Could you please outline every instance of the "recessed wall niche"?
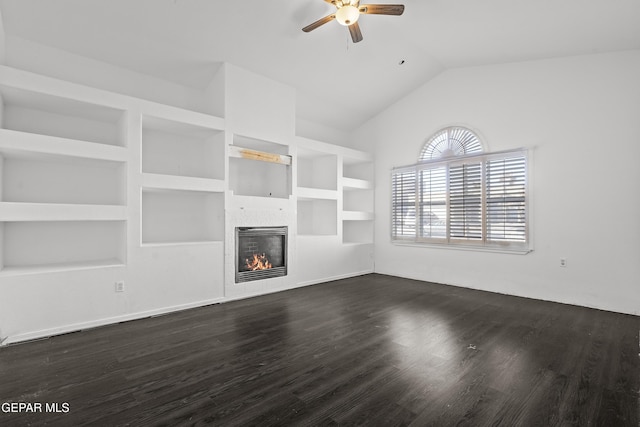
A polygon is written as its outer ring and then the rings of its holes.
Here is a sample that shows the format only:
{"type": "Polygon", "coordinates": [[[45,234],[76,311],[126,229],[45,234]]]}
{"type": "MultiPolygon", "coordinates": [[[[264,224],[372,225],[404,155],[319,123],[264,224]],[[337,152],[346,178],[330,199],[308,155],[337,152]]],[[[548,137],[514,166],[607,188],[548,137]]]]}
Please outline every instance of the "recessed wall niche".
{"type": "Polygon", "coordinates": [[[289,157],[289,150],[288,146],[238,135],[233,135],[233,145],[242,151],[244,149],[258,154],[229,158],[229,188],[236,195],[281,198],[289,198],[292,193],[291,166],[274,161],[278,157],[289,157]]]}
{"type": "Polygon", "coordinates": [[[1,175],[2,194],[1,201],[19,203],[48,203],[71,204],[110,205],[125,205],[125,165],[121,162],[91,159],[26,152],[3,152],[4,162],[1,175]]]}
{"type": "Polygon", "coordinates": [[[16,222],[10,221],[2,223],[3,231],[3,272],[25,273],[43,271],[50,269],[92,267],[115,265],[121,265],[125,263],[125,221],[22,221],[16,222]]]}
{"type": "Polygon", "coordinates": [[[324,153],[312,150],[304,149],[299,149],[297,155],[297,187],[330,190],[337,190],[337,155],[324,153]]]}
{"type": "Polygon", "coordinates": [[[150,116],[142,116],[142,172],[166,175],[215,179],[224,180],[224,132],[192,124],[182,123],[150,116]]]}
{"type": "Polygon", "coordinates": [[[124,112],[114,108],[48,95],[10,87],[0,86],[0,96],[2,100],[2,127],[6,129],[35,134],[58,137],[102,144],[124,146],[124,139],[122,129],[124,112]]]}

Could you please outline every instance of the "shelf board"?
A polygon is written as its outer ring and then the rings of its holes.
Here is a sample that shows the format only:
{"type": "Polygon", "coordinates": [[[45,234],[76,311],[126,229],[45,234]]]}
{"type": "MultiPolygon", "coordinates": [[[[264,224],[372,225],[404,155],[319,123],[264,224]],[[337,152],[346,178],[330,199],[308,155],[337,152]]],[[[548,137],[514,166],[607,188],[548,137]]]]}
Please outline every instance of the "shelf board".
{"type": "Polygon", "coordinates": [[[125,206],[115,205],[60,204],[44,203],[30,203],[0,202],[0,221],[11,222],[36,221],[121,221],[127,220],[127,210],[125,206]]]}
{"type": "Polygon", "coordinates": [[[118,267],[125,267],[124,263],[118,259],[112,258],[113,259],[98,260],[78,262],[49,264],[25,266],[6,266],[0,270],[0,276],[2,276],[48,273],[78,270],[118,267]]]}
{"type": "Polygon", "coordinates": [[[297,187],[297,195],[298,199],[317,199],[338,200],[338,192],[335,190],[330,190],[314,188],[302,187],[297,187]]]}
{"type": "Polygon", "coordinates": [[[0,152],[11,155],[23,153],[47,155],[55,155],[99,160],[117,162],[126,162],[128,158],[128,153],[126,148],[118,146],[43,135],[17,131],[6,129],[0,129],[0,152]]]}
{"type": "Polygon", "coordinates": [[[181,190],[190,191],[213,192],[225,192],[225,182],[222,180],[194,177],[168,175],[148,173],[142,173],[142,186],[147,189],[168,190],[181,190]]]}
{"type": "Polygon", "coordinates": [[[371,181],[360,179],[353,178],[343,177],[342,181],[344,190],[368,190],[373,189],[373,184],[371,181]]]}
{"type": "Polygon", "coordinates": [[[342,221],[370,221],[374,219],[374,215],[372,212],[352,211],[342,211],[342,221]]]}
{"type": "Polygon", "coordinates": [[[175,246],[198,245],[222,245],[223,243],[222,241],[214,240],[204,240],[200,241],[192,241],[158,242],[152,242],[154,241],[147,242],[143,242],[139,245],[142,247],[168,247],[175,246]]]}
{"type": "Polygon", "coordinates": [[[218,117],[170,106],[162,105],[155,105],[150,109],[154,112],[147,113],[145,112],[142,119],[143,127],[170,133],[177,134],[192,135],[206,137],[210,136],[224,129],[224,119],[218,117]]]}
{"type": "Polygon", "coordinates": [[[373,241],[366,241],[368,242],[362,241],[343,241],[342,244],[346,246],[356,246],[373,245],[373,241]]]}
{"type": "Polygon", "coordinates": [[[53,97],[91,105],[97,110],[105,111],[109,109],[122,110],[139,110],[142,114],[201,127],[223,131],[226,121],[222,118],[203,113],[122,94],[112,92],[62,80],[18,69],[4,65],[0,65],[0,78],[1,86],[37,94],[41,97],[53,97]]]}

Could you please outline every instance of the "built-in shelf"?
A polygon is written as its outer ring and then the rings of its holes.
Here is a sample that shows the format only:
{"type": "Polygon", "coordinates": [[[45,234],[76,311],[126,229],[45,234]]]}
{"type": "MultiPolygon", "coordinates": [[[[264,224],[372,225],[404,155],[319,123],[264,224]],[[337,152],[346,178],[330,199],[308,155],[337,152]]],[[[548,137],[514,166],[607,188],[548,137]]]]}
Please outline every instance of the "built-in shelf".
{"type": "Polygon", "coordinates": [[[348,191],[351,190],[369,190],[373,189],[373,183],[370,181],[362,179],[349,178],[343,177],[342,181],[343,189],[348,191]]]}
{"type": "MultiPolygon", "coordinates": [[[[291,174],[291,166],[281,163],[241,157],[230,157],[229,162],[229,187],[233,195],[273,198],[287,199],[292,195],[291,174]]],[[[233,135],[233,146],[279,156],[288,156],[288,146],[272,142],[237,135],[233,135]]]]}
{"type": "Polygon", "coordinates": [[[48,271],[52,269],[70,269],[76,266],[89,267],[125,264],[126,221],[20,221],[0,221],[0,233],[3,238],[2,262],[0,266],[4,271],[25,273],[48,271]]]}
{"type": "Polygon", "coordinates": [[[372,244],[374,237],[374,213],[374,190],[373,181],[374,173],[372,156],[367,153],[352,151],[343,157],[342,172],[342,211],[341,215],[342,221],[342,238],[344,244],[372,244]]]}
{"type": "Polygon", "coordinates": [[[68,204],[31,203],[0,202],[0,221],[118,221],[127,219],[126,207],[115,205],[90,205],[68,204]]]}
{"type": "Polygon", "coordinates": [[[354,152],[351,156],[344,156],[343,161],[343,170],[342,175],[344,178],[348,178],[372,182],[374,177],[373,160],[370,154],[360,153],[357,157],[354,152]]]}
{"type": "Polygon", "coordinates": [[[122,147],[88,142],[65,138],[41,135],[6,129],[0,129],[0,155],[13,156],[24,154],[41,155],[42,159],[47,155],[54,155],[117,162],[126,162],[128,157],[128,152],[126,148],[122,147]]]}
{"type": "Polygon", "coordinates": [[[123,110],[46,94],[0,84],[0,96],[3,106],[2,128],[22,132],[104,144],[120,146],[124,145],[122,128],[124,114],[123,110]]]}
{"type": "MultiPolygon", "coordinates": [[[[253,136],[230,134],[223,118],[62,81],[0,65],[0,248],[0,274],[25,274],[93,268],[121,267],[126,265],[127,232],[139,228],[126,226],[128,221],[140,221],[140,235],[133,238],[143,246],[225,245],[225,202],[235,209],[295,212],[294,229],[299,237],[321,237],[324,244],[369,244],[373,242],[374,179],[372,155],[357,150],[298,137],[285,141],[272,141],[253,136]]],[[[224,86],[224,80],[205,90],[207,97],[224,86]]],[[[207,98],[203,103],[220,102],[207,98]]]]}
{"type": "Polygon", "coordinates": [[[299,148],[297,156],[297,187],[320,189],[325,190],[337,190],[337,165],[338,158],[336,154],[329,154],[312,150],[299,148]]]}
{"type": "Polygon", "coordinates": [[[126,144],[127,108],[103,104],[103,98],[94,90],[0,65],[0,115],[0,241],[0,275],[23,274],[118,266],[125,265],[127,207],[126,192],[126,164],[129,154],[126,144]]]}
{"type": "Polygon", "coordinates": [[[368,190],[356,190],[351,188],[343,190],[343,211],[353,211],[372,212],[374,209],[374,192],[372,189],[368,190]]]}
{"type": "Polygon", "coordinates": [[[91,205],[125,205],[125,163],[120,161],[62,155],[0,148],[0,181],[1,187],[0,202],[91,205]]]}
{"type": "Polygon", "coordinates": [[[334,190],[329,190],[313,188],[299,187],[297,189],[297,195],[298,199],[321,199],[338,200],[338,191],[334,190]]]}
{"type": "Polygon", "coordinates": [[[179,122],[146,115],[142,119],[142,172],[159,175],[167,175],[224,180],[225,136],[222,129],[212,129],[199,124],[179,122]]]}
{"type": "Polygon", "coordinates": [[[24,266],[8,266],[0,270],[0,276],[9,276],[31,274],[38,274],[70,271],[102,268],[125,267],[125,264],[120,260],[116,258],[108,259],[87,261],[60,263],[24,266]]]}
{"type": "Polygon", "coordinates": [[[141,244],[177,244],[219,241],[224,241],[224,193],[215,193],[196,191],[142,189],[142,229],[141,244]]]}
{"type": "Polygon", "coordinates": [[[224,180],[216,179],[211,179],[192,177],[187,177],[168,175],[145,173],[142,176],[142,187],[149,189],[156,189],[179,190],[191,191],[210,192],[223,192],[225,189],[225,184],[224,180]]]}
{"type": "MultiPolygon", "coordinates": [[[[156,117],[213,129],[224,129],[224,119],[218,116],[224,115],[224,98],[223,94],[224,80],[219,79],[203,91],[193,91],[197,99],[188,100],[192,95],[187,95],[175,104],[168,104],[148,98],[144,99],[74,83],[13,68],[8,66],[0,65],[0,93],[5,93],[11,97],[13,92],[18,92],[18,104],[24,104],[22,93],[32,93],[35,98],[27,104],[37,106],[43,105],[42,100],[54,100],[48,104],[53,105],[54,109],[65,105],[59,101],[69,101],[70,105],[77,110],[77,106],[89,106],[88,110],[80,115],[92,115],[92,110],[102,110],[137,111],[156,117]]],[[[167,97],[162,97],[164,102],[167,97]]],[[[73,111],[71,115],[76,115],[73,111]]]]}
{"type": "Polygon", "coordinates": [[[342,211],[342,217],[343,221],[369,221],[374,219],[374,215],[372,212],[356,211],[342,211]]]}

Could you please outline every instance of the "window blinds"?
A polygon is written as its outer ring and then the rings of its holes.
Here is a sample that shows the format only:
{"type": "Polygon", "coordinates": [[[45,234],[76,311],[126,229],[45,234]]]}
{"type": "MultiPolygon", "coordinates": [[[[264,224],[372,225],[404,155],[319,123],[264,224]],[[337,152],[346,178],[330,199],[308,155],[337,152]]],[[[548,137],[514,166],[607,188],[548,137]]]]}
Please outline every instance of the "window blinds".
{"type": "Polygon", "coordinates": [[[506,152],[487,154],[459,156],[448,159],[421,163],[408,167],[393,169],[392,174],[392,239],[397,240],[432,243],[481,245],[520,249],[528,244],[527,213],[527,154],[526,149],[506,152]]]}
{"type": "Polygon", "coordinates": [[[407,171],[394,173],[392,179],[392,233],[394,237],[399,239],[409,237],[415,237],[416,233],[416,214],[415,210],[416,192],[416,171],[412,169],[407,171]]]}
{"type": "Polygon", "coordinates": [[[522,242],[526,241],[526,161],[524,157],[517,156],[501,159],[488,160],[486,164],[486,176],[487,196],[486,200],[487,234],[487,239],[495,241],[511,241],[522,242]]]}

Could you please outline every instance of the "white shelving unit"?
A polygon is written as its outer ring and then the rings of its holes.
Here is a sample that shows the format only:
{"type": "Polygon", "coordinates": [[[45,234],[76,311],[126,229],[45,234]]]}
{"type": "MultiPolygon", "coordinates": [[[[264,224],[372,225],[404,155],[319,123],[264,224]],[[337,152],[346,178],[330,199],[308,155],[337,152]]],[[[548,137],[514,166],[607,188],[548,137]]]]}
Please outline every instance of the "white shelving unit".
{"type": "Polygon", "coordinates": [[[3,242],[0,252],[0,272],[38,273],[68,269],[120,266],[127,264],[126,248],[130,244],[148,246],[220,243],[225,241],[225,198],[227,193],[240,204],[251,198],[249,205],[269,207],[275,203],[282,209],[291,209],[281,203],[291,199],[297,215],[297,235],[313,242],[313,237],[336,237],[323,242],[368,244],[373,241],[373,163],[370,154],[299,137],[294,145],[226,132],[223,118],[108,92],[0,66],[0,100],[2,104],[0,136],[0,237],[3,242]],[[140,221],[140,235],[129,242],[127,221],[140,221]],[[139,171],[129,163],[138,156],[130,151],[131,137],[140,150],[139,171]],[[140,216],[130,211],[132,203],[140,204],[140,216]]]}
{"type": "Polygon", "coordinates": [[[125,259],[126,221],[98,220],[74,220],[65,221],[6,221],[2,222],[4,243],[3,274],[34,273],[81,268],[100,267],[122,265],[125,259]]]}
{"type": "Polygon", "coordinates": [[[338,234],[338,184],[337,174],[338,156],[334,153],[330,153],[298,147],[297,154],[297,213],[298,235],[303,236],[334,236],[338,234]]]}
{"type": "Polygon", "coordinates": [[[156,115],[143,114],[142,120],[141,193],[141,234],[140,241],[142,245],[190,244],[208,242],[223,242],[224,236],[225,147],[224,123],[222,119],[196,114],[183,114],[179,121],[156,115]]]}
{"type": "Polygon", "coordinates": [[[342,229],[343,243],[352,244],[373,244],[374,194],[373,178],[374,174],[372,158],[366,153],[352,152],[343,157],[342,170],[342,229]]]}
{"type": "Polygon", "coordinates": [[[261,156],[267,161],[258,160],[259,156],[252,156],[257,159],[250,158],[234,157],[229,157],[229,187],[234,195],[245,196],[288,199],[292,194],[292,183],[291,166],[280,162],[279,159],[289,157],[289,147],[279,143],[233,134],[233,147],[249,150],[265,154],[261,156]]]}
{"type": "Polygon", "coordinates": [[[9,316],[12,342],[179,309],[369,272],[373,270],[373,172],[371,155],[355,150],[291,135],[295,125],[293,92],[226,65],[206,90],[189,92],[194,101],[167,105],[56,79],[0,65],[0,278],[16,301],[9,316]],[[243,287],[231,286],[226,273],[233,270],[234,227],[248,223],[288,225],[291,275],[243,287]],[[273,111],[250,103],[244,82],[251,84],[257,98],[274,92],[286,95],[273,111]],[[197,111],[214,111],[234,119],[230,130],[224,119],[197,111]],[[117,292],[114,283],[126,282],[126,293],[117,292]],[[55,307],[47,317],[31,315],[55,307]],[[177,106],[200,106],[195,111],[177,106]],[[233,128],[246,135],[232,134],[233,128]]]}
{"type": "Polygon", "coordinates": [[[143,115],[142,122],[142,172],[148,174],[195,178],[224,181],[225,139],[223,124],[220,120],[211,120],[207,123],[203,121],[192,120],[188,122],[180,122],[147,115],[143,115]]]}
{"type": "Polygon", "coordinates": [[[125,263],[127,209],[126,204],[126,162],[128,154],[124,137],[125,115],[123,108],[101,105],[81,96],[77,98],[57,94],[55,89],[41,92],[34,90],[45,78],[0,66],[0,99],[2,103],[2,127],[0,133],[0,234],[3,242],[0,254],[0,274],[21,274],[103,266],[121,265],[125,263]]]}
{"type": "Polygon", "coordinates": [[[337,190],[337,170],[338,158],[336,154],[328,153],[301,148],[297,150],[297,186],[299,190],[302,189],[337,190]]]}
{"type": "Polygon", "coordinates": [[[28,133],[102,144],[120,146],[124,145],[121,129],[121,123],[123,116],[123,110],[92,103],[41,93],[0,84],[0,94],[3,105],[3,128],[28,133]]]}

